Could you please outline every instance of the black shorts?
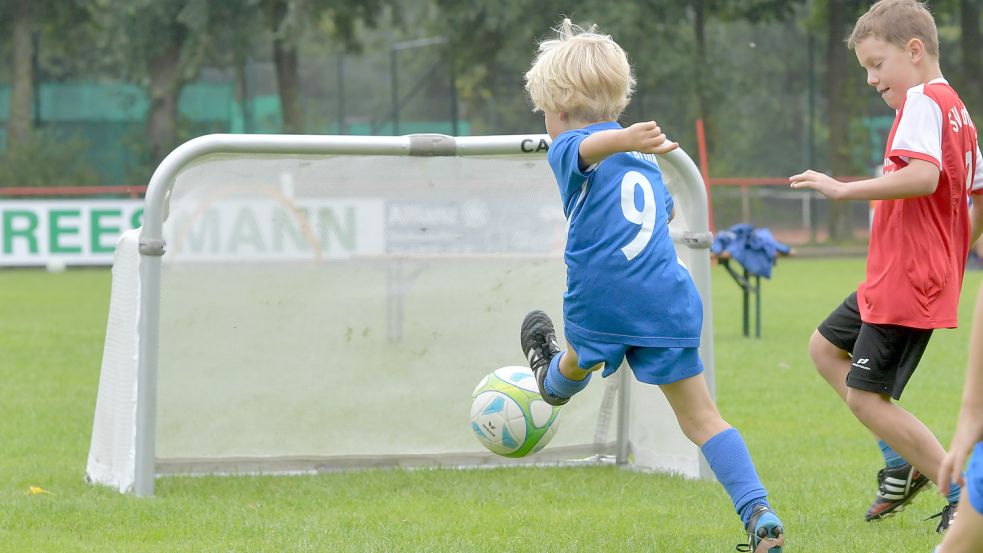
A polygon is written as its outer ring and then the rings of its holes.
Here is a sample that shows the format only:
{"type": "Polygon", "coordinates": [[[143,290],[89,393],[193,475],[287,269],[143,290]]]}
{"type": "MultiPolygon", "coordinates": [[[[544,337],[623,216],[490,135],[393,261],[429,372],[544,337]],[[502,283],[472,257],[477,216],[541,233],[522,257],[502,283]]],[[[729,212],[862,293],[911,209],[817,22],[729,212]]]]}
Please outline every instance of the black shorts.
{"type": "Polygon", "coordinates": [[[851,367],[846,380],[848,387],[890,396],[898,400],[923,355],[933,331],[929,329],[920,329],[895,325],[866,324],[861,320],[857,300],[857,294],[853,292],[816,329],[835,346],[851,354],[851,367]]]}

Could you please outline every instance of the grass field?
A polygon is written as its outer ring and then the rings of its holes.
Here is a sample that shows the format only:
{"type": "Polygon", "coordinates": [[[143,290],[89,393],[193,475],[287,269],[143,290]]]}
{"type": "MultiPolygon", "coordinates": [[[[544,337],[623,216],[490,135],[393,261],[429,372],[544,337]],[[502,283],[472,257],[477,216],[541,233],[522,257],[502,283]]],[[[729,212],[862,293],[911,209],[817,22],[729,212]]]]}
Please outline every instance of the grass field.
{"type": "MultiPolygon", "coordinates": [[[[379,471],[287,477],[241,477],[165,478],[157,481],[156,498],[139,499],[82,482],[92,423],[110,285],[109,270],[71,270],[60,275],[28,270],[0,271],[0,551],[368,551],[496,551],[732,551],[743,535],[729,500],[718,484],[605,468],[379,471]]],[[[862,515],[874,495],[875,474],[882,460],[872,438],[852,417],[812,368],[804,346],[812,329],[863,277],[863,259],[784,259],[764,287],[763,338],[758,340],[741,337],[739,289],[721,269],[714,269],[714,306],[718,404],[727,420],[742,430],[773,503],[786,524],[789,552],[927,552],[939,542],[934,523],[921,520],[939,510],[943,500],[934,492],[922,494],[901,516],[876,524],[863,523],[862,515]]],[[[959,330],[937,332],[902,402],[949,443],[965,371],[968,325],[981,273],[967,274],[959,330]]]]}

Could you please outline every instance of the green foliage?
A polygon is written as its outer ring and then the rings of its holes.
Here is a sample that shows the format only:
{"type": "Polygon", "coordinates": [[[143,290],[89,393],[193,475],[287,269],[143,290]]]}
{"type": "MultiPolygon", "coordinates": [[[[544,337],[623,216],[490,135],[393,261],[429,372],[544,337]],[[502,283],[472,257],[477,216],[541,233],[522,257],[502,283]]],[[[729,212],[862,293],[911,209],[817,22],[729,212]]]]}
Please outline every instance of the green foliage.
{"type": "Polygon", "coordinates": [[[698,60],[691,3],[660,0],[631,3],[612,10],[608,2],[582,1],[574,13],[567,13],[561,2],[540,2],[535,10],[524,9],[522,3],[464,2],[457,0],[435,0],[443,9],[439,27],[449,31],[456,48],[462,97],[469,119],[477,119],[492,109],[501,132],[534,132],[542,129],[542,120],[529,114],[529,107],[522,89],[522,78],[534,56],[537,42],[546,37],[565,14],[583,26],[597,22],[601,32],[611,34],[627,51],[638,81],[637,91],[623,118],[624,122],[654,119],[694,157],[697,151],[693,121],[699,117],[697,99],[701,93],[713,107],[710,140],[719,145],[712,160],[714,174],[770,174],[763,161],[783,163],[771,170],[778,173],[802,166],[804,137],[802,109],[807,78],[804,48],[788,49],[787,44],[805,44],[804,34],[793,27],[758,23],[788,20],[800,11],[801,2],[761,0],[706,2],[706,60],[698,60]],[[762,148],[775,134],[793,135],[797,141],[781,140],[762,148]]]}
{"type": "MultiPolygon", "coordinates": [[[[221,0],[24,0],[36,24],[38,80],[45,83],[55,80],[123,81],[147,86],[161,52],[177,52],[178,67],[168,85],[157,88],[173,92],[192,79],[235,81],[238,94],[277,100],[276,71],[269,68],[274,38],[295,49],[297,94],[291,106],[300,106],[304,130],[321,133],[343,121],[377,130],[391,128],[388,50],[399,41],[446,35],[451,46],[399,56],[403,93],[439,58],[452,51],[460,115],[475,135],[542,132],[542,117],[532,113],[523,90],[523,78],[538,44],[565,15],[584,26],[595,22],[627,49],[638,79],[638,89],[622,121],[655,120],[695,158],[697,147],[693,122],[703,116],[711,148],[710,169],[714,176],[750,175],[773,176],[799,171],[812,159],[817,170],[829,170],[829,161],[841,148],[856,158],[866,158],[854,124],[848,137],[830,146],[821,137],[831,136],[826,91],[828,0],[645,0],[631,1],[583,0],[574,7],[559,0],[542,0],[534,6],[519,0],[221,0]],[[346,54],[344,83],[325,86],[336,74],[336,54],[346,54]],[[815,116],[810,128],[808,97],[810,78],[816,91],[815,116]],[[697,21],[702,19],[705,50],[701,55],[697,37],[697,21]],[[808,63],[810,47],[814,58],[811,76],[808,63]],[[348,92],[348,99],[339,102],[340,89],[348,92]]],[[[971,28],[960,19],[977,0],[929,0],[941,33],[943,69],[972,110],[983,90],[971,28]]],[[[848,58],[850,81],[844,88],[844,111],[850,119],[884,114],[884,106],[864,85],[852,56],[844,45],[836,54],[848,58]]],[[[448,68],[440,67],[431,84],[419,88],[415,116],[449,119],[448,68]]],[[[0,2],[0,53],[11,57],[9,27],[18,1],[0,2]]],[[[828,36],[847,36],[855,18],[871,4],[870,0],[836,0],[846,16],[843,28],[828,36]]],[[[184,138],[179,121],[174,136],[145,132],[158,155],[173,146],[162,142],[184,138]]],[[[10,81],[10,67],[1,66],[0,80],[10,81]]]]}
{"type": "Polygon", "coordinates": [[[124,78],[134,82],[139,82],[150,74],[152,60],[175,48],[180,52],[180,70],[177,77],[182,80],[192,79],[198,72],[208,38],[208,29],[222,23],[210,17],[212,3],[207,0],[81,0],[87,8],[98,29],[99,43],[95,46],[119,67],[124,78]]]}
{"type": "MultiPolygon", "coordinates": [[[[0,271],[0,352],[0,404],[6,408],[0,422],[4,451],[0,463],[0,551],[156,552],[245,551],[429,552],[568,551],[572,552],[731,551],[743,534],[728,498],[717,483],[607,468],[507,468],[491,470],[381,470],[289,477],[170,477],[158,479],[155,499],[139,499],[85,484],[82,476],[89,444],[109,298],[110,271],[102,269],[50,274],[36,270],[0,271]],[[50,493],[30,494],[31,485],[50,493]]],[[[904,513],[878,524],[865,523],[861,516],[875,493],[874,476],[882,461],[874,441],[812,367],[805,346],[814,327],[863,277],[864,259],[785,259],[776,266],[773,280],[763,281],[763,338],[741,337],[740,291],[721,268],[713,269],[717,402],[724,417],[742,432],[773,504],[785,522],[789,551],[930,551],[939,541],[934,522],[921,520],[938,511],[944,501],[933,491],[922,493],[904,513]]],[[[966,363],[968,328],[936,332],[901,402],[948,443],[955,423],[966,363]]],[[[982,273],[970,272],[965,283],[959,318],[967,325],[982,273]]]]}
{"type": "Polygon", "coordinates": [[[12,143],[8,142],[6,148],[0,157],[0,187],[30,187],[92,185],[100,184],[100,179],[92,164],[85,156],[89,144],[77,137],[63,138],[53,131],[35,130],[25,140],[12,143]]]}

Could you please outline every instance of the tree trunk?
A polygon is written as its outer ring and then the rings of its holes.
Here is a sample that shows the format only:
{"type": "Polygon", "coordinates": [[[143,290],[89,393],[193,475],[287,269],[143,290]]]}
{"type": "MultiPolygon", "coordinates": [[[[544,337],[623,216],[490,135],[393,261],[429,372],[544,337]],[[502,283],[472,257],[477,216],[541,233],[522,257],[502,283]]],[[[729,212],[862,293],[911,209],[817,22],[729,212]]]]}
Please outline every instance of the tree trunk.
{"type": "Polygon", "coordinates": [[[295,47],[286,43],[277,37],[274,41],[274,57],[276,69],[278,89],[283,117],[283,123],[282,132],[290,134],[299,134],[304,132],[299,95],[299,86],[298,55],[295,47]]]}
{"type": "Polygon", "coordinates": [[[7,139],[9,143],[25,140],[32,130],[34,118],[34,82],[35,78],[33,65],[34,49],[32,38],[34,23],[31,7],[32,0],[19,0],[15,9],[12,25],[13,59],[13,81],[10,100],[10,110],[7,131],[7,139]]]}
{"type": "Polygon", "coordinates": [[[279,0],[274,0],[272,8],[272,22],[274,35],[273,46],[273,57],[276,71],[277,83],[283,121],[282,132],[290,134],[299,134],[303,132],[303,124],[299,96],[299,66],[297,49],[293,42],[284,37],[280,27],[288,11],[287,1],[279,0]]]}
{"type": "MultiPolygon", "coordinates": [[[[843,176],[851,173],[851,164],[848,143],[848,132],[849,118],[844,93],[848,81],[847,74],[848,51],[844,44],[844,32],[847,22],[847,7],[844,0],[829,0],[828,6],[826,95],[828,106],[829,134],[828,144],[829,164],[833,176],[843,176]]],[[[853,234],[850,218],[850,203],[846,201],[830,201],[828,231],[830,241],[842,241],[852,238],[853,234]]]]}
{"type": "Polygon", "coordinates": [[[978,0],[961,0],[960,5],[961,39],[960,37],[962,58],[961,69],[963,84],[959,91],[961,97],[968,106],[970,113],[979,113],[983,108],[983,58],[979,54],[983,48],[983,39],[981,35],[980,24],[981,8],[978,0]]]}
{"type": "Polygon", "coordinates": [[[234,55],[235,92],[237,101],[240,107],[242,120],[242,132],[248,134],[253,131],[252,94],[250,87],[248,69],[249,60],[247,47],[244,42],[237,42],[235,46],[234,55]]]}
{"type": "Polygon", "coordinates": [[[148,136],[151,146],[152,161],[156,166],[177,144],[177,107],[179,94],[183,86],[183,80],[180,73],[180,45],[174,45],[153,58],[150,64],[150,111],[148,121],[148,136]]]}

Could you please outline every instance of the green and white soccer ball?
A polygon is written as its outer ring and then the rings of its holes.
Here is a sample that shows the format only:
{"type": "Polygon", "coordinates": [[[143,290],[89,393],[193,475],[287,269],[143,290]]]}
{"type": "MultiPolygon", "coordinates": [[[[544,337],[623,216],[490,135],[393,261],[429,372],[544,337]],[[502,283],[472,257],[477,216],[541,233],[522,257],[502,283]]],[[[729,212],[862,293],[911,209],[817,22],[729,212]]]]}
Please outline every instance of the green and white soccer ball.
{"type": "Polygon", "coordinates": [[[482,379],[472,393],[471,424],[474,434],[483,445],[492,452],[507,457],[517,458],[538,452],[550,442],[557,430],[557,416],[560,409],[545,402],[540,395],[534,375],[528,367],[510,366],[497,369],[482,379]]]}

